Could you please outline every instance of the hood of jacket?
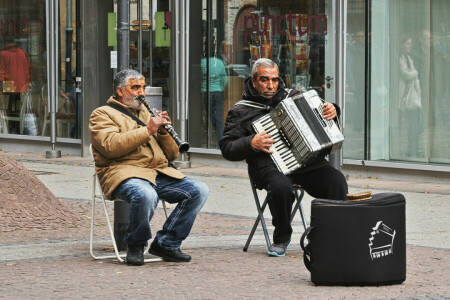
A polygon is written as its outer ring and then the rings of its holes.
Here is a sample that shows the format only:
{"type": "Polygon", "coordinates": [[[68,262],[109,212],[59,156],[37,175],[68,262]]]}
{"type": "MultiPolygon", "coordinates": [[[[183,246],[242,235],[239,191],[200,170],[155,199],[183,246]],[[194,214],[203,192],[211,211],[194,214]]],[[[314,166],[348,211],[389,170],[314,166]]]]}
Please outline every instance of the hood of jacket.
{"type": "Polygon", "coordinates": [[[251,80],[251,76],[244,80],[243,86],[243,90],[242,99],[249,100],[274,107],[282,100],[287,97],[287,92],[285,88],[286,86],[284,82],[280,77],[280,79],[277,91],[272,98],[268,98],[264,96],[259,94],[253,87],[251,80]]]}

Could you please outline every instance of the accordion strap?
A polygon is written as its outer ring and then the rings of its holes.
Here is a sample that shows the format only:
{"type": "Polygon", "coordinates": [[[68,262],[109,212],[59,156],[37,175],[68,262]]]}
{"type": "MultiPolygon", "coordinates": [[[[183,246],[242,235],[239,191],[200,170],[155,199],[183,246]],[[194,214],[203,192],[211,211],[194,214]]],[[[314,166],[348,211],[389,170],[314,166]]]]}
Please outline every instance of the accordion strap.
{"type": "MultiPolygon", "coordinates": [[[[254,101],[241,99],[234,105],[243,105],[255,108],[267,110],[272,110],[273,108],[268,105],[265,105],[254,101]]],[[[285,98],[288,98],[290,93],[293,90],[291,89],[287,89],[286,87],[285,92],[286,90],[287,94],[285,98]]]]}
{"type": "Polygon", "coordinates": [[[251,107],[261,109],[267,110],[271,110],[270,106],[266,105],[256,102],[248,100],[240,100],[234,105],[242,105],[251,107]]]}

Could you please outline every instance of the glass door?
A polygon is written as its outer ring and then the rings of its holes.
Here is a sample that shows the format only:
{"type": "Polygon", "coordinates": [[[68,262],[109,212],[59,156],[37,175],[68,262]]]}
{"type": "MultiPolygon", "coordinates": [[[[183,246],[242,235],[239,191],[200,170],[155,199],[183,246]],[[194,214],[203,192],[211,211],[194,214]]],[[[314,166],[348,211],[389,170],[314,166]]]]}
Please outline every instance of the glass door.
{"type": "Polygon", "coordinates": [[[130,3],[130,68],[138,71],[144,75],[148,86],[161,87],[163,92],[162,99],[162,110],[168,110],[170,93],[169,85],[170,85],[169,77],[171,63],[170,63],[171,20],[170,1],[161,0],[147,1],[139,0],[130,3]]]}
{"type": "MultiPolygon", "coordinates": [[[[355,1],[347,0],[346,49],[345,64],[346,62],[345,75],[344,100],[344,115],[343,119],[345,139],[345,145],[343,149],[343,155],[345,159],[365,159],[365,133],[366,69],[366,8],[365,1],[355,1]]],[[[372,124],[372,127],[379,127],[387,121],[383,119],[385,114],[378,116],[379,124],[372,124]]],[[[377,102],[380,106],[383,95],[379,94],[377,102]]],[[[377,45],[387,43],[381,39],[376,42],[377,45]]],[[[384,51],[381,46],[377,55],[381,55],[384,51]]],[[[376,64],[380,66],[379,72],[382,71],[381,64],[376,64]]],[[[378,84],[381,92],[382,83],[378,84]]]]}
{"type": "Polygon", "coordinates": [[[334,102],[334,41],[331,36],[334,31],[332,19],[333,9],[332,0],[323,1],[305,0],[286,0],[282,1],[272,0],[246,1],[205,0],[191,5],[190,24],[190,71],[192,79],[189,83],[189,116],[190,120],[189,129],[190,142],[193,147],[216,149],[221,136],[225,117],[230,108],[241,99],[243,82],[246,77],[250,76],[253,63],[260,58],[271,58],[278,65],[280,76],[289,88],[293,88],[303,91],[315,89],[321,97],[334,102]],[[199,32],[203,34],[192,34],[199,32]]]}
{"type": "Polygon", "coordinates": [[[324,89],[324,97],[330,102],[335,102],[335,91],[336,87],[335,83],[336,73],[335,64],[336,66],[335,38],[333,34],[334,30],[334,26],[333,9],[334,11],[333,2],[336,1],[328,0],[325,3],[325,10],[326,24],[323,25],[326,31],[323,35],[323,44],[325,55],[324,68],[325,68],[322,88],[324,89]]]}
{"type": "Polygon", "coordinates": [[[81,93],[77,92],[77,82],[79,62],[79,34],[77,25],[79,4],[77,0],[62,0],[58,2],[59,11],[57,16],[46,16],[46,1],[14,1],[0,1],[0,28],[2,34],[0,38],[0,134],[8,134],[34,136],[50,136],[51,130],[50,106],[47,76],[47,61],[50,56],[47,46],[46,23],[52,17],[57,18],[58,46],[58,52],[52,59],[57,60],[57,67],[53,72],[58,73],[56,86],[58,90],[57,95],[56,114],[56,137],[61,138],[80,138],[81,128],[81,93]]]}

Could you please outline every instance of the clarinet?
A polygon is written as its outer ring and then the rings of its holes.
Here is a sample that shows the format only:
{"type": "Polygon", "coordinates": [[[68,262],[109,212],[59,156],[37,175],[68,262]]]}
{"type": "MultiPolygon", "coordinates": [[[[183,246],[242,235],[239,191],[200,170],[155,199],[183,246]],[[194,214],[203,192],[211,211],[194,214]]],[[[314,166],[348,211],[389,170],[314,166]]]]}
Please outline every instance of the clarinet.
{"type": "MultiPolygon", "coordinates": [[[[184,153],[188,151],[190,147],[189,143],[185,142],[182,141],[171,125],[163,125],[164,129],[168,132],[175,141],[178,146],[179,151],[180,153],[184,153]]],[[[143,96],[137,96],[136,98],[149,110],[154,117],[160,117],[158,113],[156,108],[150,108],[149,104],[148,103],[143,96]]]]}

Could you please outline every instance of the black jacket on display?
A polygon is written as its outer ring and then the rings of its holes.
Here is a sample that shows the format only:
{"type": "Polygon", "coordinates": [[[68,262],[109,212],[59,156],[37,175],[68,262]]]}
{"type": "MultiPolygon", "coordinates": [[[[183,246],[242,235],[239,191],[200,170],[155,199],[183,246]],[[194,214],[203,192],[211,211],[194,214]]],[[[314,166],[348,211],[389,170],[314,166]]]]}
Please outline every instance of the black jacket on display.
{"type": "MultiPolygon", "coordinates": [[[[270,172],[278,169],[269,154],[253,149],[250,142],[256,133],[251,124],[259,118],[268,113],[267,109],[260,109],[239,104],[232,107],[229,111],[226,119],[223,136],[219,143],[222,154],[225,159],[232,161],[240,161],[245,159],[248,165],[249,173],[253,181],[260,189],[264,188],[262,185],[262,179],[270,172]]],[[[274,109],[283,99],[302,93],[297,90],[290,90],[285,88],[285,83],[280,80],[278,89],[274,96],[270,99],[258,94],[253,87],[251,81],[251,77],[248,77],[244,82],[242,99],[257,102],[274,109]]],[[[324,157],[319,157],[296,172],[303,172],[321,167],[327,163],[324,157]]],[[[340,108],[334,103],[338,117],[340,114],[340,108]]]]}

